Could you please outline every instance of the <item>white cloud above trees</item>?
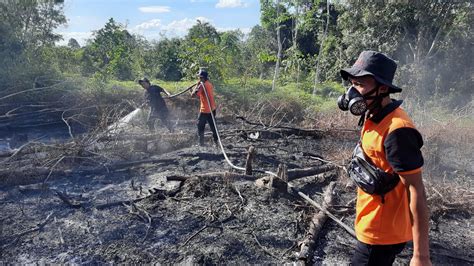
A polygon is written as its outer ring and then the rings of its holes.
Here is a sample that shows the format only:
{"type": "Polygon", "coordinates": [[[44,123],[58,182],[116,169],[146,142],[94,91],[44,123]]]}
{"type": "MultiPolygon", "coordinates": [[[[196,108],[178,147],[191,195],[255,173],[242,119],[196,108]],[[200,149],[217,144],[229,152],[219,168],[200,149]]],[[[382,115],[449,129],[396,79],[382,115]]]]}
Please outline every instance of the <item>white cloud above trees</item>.
{"type": "Polygon", "coordinates": [[[167,13],[171,11],[170,7],[168,6],[146,6],[144,7],[140,7],[138,8],[141,12],[146,13],[167,13]]]}
{"type": "Polygon", "coordinates": [[[140,31],[145,30],[157,28],[159,28],[162,26],[161,21],[160,19],[154,19],[147,21],[140,24],[134,27],[134,30],[140,31]]]}
{"type": "Polygon", "coordinates": [[[244,7],[248,6],[245,3],[240,0],[218,0],[220,1],[216,4],[216,8],[231,8],[244,7]]]}
{"type": "Polygon", "coordinates": [[[132,32],[136,32],[142,34],[148,35],[148,33],[155,36],[158,32],[166,36],[171,37],[180,37],[184,36],[191,27],[197,23],[197,20],[200,20],[202,22],[212,22],[212,20],[205,17],[196,17],[194,18],[186,18],[179,20],[174,20],[167,24],[162,24],[160,19],[153,19],[142,23],[132,28],[132,32]]]}

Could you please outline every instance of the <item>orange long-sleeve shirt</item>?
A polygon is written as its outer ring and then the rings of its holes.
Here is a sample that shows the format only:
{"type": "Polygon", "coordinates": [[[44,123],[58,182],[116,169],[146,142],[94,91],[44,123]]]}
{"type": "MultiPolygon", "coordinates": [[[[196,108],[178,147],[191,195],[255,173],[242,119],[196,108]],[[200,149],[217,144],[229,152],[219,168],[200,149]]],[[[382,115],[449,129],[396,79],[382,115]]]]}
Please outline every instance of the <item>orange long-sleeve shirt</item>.
{"type": "Polygon", "coordinates": [[[199,97],[200,101],[200,112],[203,113],[211,113],[211,108],[213,112],[216,108],[216,104],[214,98],[214,94],[213,90],[214,90],[213,86],[211,82],[207,80],[203,83],[200,82],[197,86],[197,91],[196,95],[199,97]],[[211,105],[211,107],[210,107],[206,98],[206,94],[204,93],[203,86],[206,90],[208,98],[209,96],[209,101],[211,105]]]}

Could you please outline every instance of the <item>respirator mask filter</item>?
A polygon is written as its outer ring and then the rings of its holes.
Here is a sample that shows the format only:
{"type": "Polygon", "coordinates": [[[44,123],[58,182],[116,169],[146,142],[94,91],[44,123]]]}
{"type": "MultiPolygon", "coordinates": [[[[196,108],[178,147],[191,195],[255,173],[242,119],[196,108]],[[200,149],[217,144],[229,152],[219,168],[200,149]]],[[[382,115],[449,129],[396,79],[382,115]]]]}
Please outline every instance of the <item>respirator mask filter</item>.
{"type": "Polygon", "coordinates": [[[339,108],[343,111],[350,111],[353,115],[357,116],[361,116],[362,115],[367,111],[368,107],[363,96],[352,86],[347,90],[347,92],[342,95],[338,97],[337,103],[339,108]]]}

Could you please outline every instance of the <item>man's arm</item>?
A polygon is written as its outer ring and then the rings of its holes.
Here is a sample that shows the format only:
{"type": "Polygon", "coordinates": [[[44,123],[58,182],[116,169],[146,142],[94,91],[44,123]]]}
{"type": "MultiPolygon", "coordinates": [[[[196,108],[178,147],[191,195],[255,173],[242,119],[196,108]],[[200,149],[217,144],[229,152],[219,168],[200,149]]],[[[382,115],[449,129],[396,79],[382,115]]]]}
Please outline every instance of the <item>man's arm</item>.
{"type": "Polygon", "coordinates": [[[195,97],[197,94],[199,90],[202,85],[202,84],[203,83],[199,82],[192,91],[191,93],[191,97],[195,97]]]}
{"type": "Polygon", "coordinates": [[[150,101],[150,96],[148,91],[146,90],[145,89],[143,96],[143,101],[141,105],[140,106],[140,107],[144,107],[145,105],[149,105],[150,101]]]}
{"type": "Polygon", "coordinates": [[[409,203],[410,213],[412,220],[413,248],[413,256],[409,265],[431,265],[429,250],[429,215],[425,191],[422,179],[422,175],[420,171],[419,173],[409,174],[404,175],[400,174],[401,181],[403,182],[408,190],[409,196],[409,203]]]}

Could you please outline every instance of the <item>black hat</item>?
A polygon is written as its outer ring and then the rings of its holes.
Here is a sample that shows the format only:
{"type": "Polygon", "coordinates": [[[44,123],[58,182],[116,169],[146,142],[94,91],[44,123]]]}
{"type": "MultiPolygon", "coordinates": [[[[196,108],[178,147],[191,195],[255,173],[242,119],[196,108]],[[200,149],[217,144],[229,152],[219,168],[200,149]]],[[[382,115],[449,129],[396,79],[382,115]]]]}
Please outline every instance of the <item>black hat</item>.
{"type": "Polygon", "coordinates": [[[150,81],[146,78],[142,78],[144,79],[141,79],[137,82],[140,84],[144,82],[146,82],[150,84],[150,81]]]}
{"type": "Polygon", "coordinates": [[[340,72],[343,79],[346,80],[351,76],[355,77],[359,77],[368,75],[373,76],[378,82],[390,87],[389,93],[397,93],[402,91],[402,89],[392,84],[393,79],[397,68],[397,65],[395,61],[384,54],[378,52],[372,51],[363,51],[359,56],[357,60],[352,67],[343,69],[340,72]]]}
{"type": "Polygon", "coordinates": [[[198,73],[198,76],[201,77],[208,78],[208,73],[204,70],[201,69],[198,73]]]}

